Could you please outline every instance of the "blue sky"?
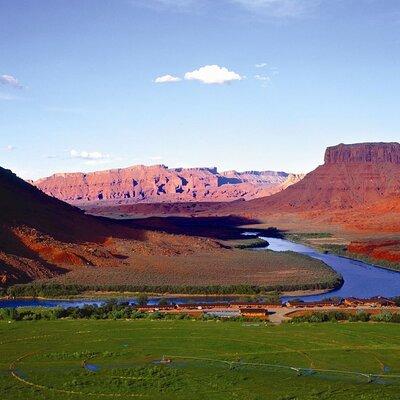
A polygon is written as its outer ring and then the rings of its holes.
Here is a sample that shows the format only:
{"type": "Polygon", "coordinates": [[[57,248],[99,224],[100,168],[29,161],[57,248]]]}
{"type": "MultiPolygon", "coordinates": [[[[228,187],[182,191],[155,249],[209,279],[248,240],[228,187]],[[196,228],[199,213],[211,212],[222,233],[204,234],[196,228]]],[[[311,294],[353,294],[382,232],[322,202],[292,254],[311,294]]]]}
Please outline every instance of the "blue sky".
{"type": "Polygon", "coordinates": [[[37,0],[0,0],[0,165],[11,169],[24,178],[36,178],[63,171],[86,171],[128,166],[135,164],[165,164],[171,167],[186,166],[216,166],[221,170],[267,169],[306,172],[322,163],[324,147],[342,142],[379,141],[398,141],[400,137],[400,2],[395,0],[37,0]]]}

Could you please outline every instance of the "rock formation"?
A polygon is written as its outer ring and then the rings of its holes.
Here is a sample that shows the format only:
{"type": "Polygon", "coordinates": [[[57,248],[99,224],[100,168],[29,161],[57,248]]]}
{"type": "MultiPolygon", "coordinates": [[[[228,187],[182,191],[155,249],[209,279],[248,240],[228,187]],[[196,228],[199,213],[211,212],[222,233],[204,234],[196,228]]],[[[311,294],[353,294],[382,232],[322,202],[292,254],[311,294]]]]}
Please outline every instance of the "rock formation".
{"type": "Polygon", "coordinates": [[[387,163],[400,164],[400,144],[393,142],[391,143],[366,143],[345,145],[347,144],[341,144],[327,148],[324,159],[325,164],[340,163],[372,163],[376,164],[383,163],[387,163]]]}
{"type": "Polygon", "coordinates": [[[253,200],[241,205],[235,205],[236,209],[252,213],[295,212],[302,212],[318,210],[341,210],[352,209],[379,201],[386,198],[400,195],[400,143],[361,143],[348,145],[342,144],[326,149],[324,164],[308,174],[299,182],[272,196],[253,200]]]}
{"type": "Polygon", "coordinates": [[[302,176],[283,172],[261,171],[238,172],[234,171],[219,173],[216,168],[181,168],[171,169],[163,165],[147,166],[140,165],[132,167],[87,173],[61,173],[33,182],[33,184],[47,194],[72,204],[83,205],[87,203],[100,203],[105,205],[162,202],[175,202],[230,201],[240,199],[250,199],[269,195],[275,193],[300,180],[302,176]]]}

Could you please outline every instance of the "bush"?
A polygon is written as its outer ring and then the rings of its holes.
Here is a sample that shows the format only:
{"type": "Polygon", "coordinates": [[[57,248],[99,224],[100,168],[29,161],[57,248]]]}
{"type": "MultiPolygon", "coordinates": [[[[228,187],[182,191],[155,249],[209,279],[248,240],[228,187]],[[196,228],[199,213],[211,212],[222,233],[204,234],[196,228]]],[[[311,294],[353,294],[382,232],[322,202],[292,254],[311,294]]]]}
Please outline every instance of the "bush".
{"type": "MultiPolygon", "coordinates": [[[[312,323],[331,322],[345,321],[354,322],[367,322],[371,319],[371,315],[364,311],[360,311],[353,315],[349,313],[344,312],[340,311],[331,311],[327,312],[316,312],[303,316],[293,317],[290,322],[295,323],[308,322],[312,323]]],[[[394,322],[392,321],[382,321],[383,322],[394,322]]]]}
{"type": "Polygon", "coordinates": [[[148,303],[148,296],[146,294],[142,293],[138,295],[137,300],[137,304],[140,306],[146,306],[148,303]]]}
{"type": "Polygon", "coordinates": [[[158,302],[158,305],[161,306],[165,306],[169,305],[169,302],[167,298],[163,297],[164,298],[160,298],[158,302]]]}
{"type": "Polygon", "coordinates": [[[400,314],[398,313],[394,313],[386,311],[372,317],[372,320],[378,322],[385,322],[400,323],[400,314]]]}
{"type": "Polygon", "coordinates": [[[367,313],[364,311],[356,311],[358,312],[354,315],[352,315],[349,317],[349,321],[352,322],[367,322],[371,319],[371,315],[367,313]]]}

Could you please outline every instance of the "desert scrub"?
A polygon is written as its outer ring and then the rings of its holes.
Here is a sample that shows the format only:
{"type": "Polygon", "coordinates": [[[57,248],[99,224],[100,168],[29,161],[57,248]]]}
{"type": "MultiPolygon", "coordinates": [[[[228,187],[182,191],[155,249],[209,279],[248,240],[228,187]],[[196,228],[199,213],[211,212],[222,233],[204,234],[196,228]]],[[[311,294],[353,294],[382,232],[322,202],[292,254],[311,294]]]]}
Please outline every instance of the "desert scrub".
{"type": "Polygon", "coordinates": [[[374,315],[365,310],[359,310],[355,313],[343,311],[312,312],[305,315],[293,317],[288,323],[300,323],[307,322],[311,323],[334,322],[344,321],[353,322],[367,322],[371,321],[378,322],[383,322],[400,323],[400,314],[391,312],[385,311],[379,314],[374,315]]]}
{"type": "Polygon", "coordinates": [[[310,233],[286,233],[284,234],[284,238],[291,241],[301,243],[305,242],[309,239],[316,239],[329,238],[333,236],[331,233],[327,232],[312,232],[310,233]]]}

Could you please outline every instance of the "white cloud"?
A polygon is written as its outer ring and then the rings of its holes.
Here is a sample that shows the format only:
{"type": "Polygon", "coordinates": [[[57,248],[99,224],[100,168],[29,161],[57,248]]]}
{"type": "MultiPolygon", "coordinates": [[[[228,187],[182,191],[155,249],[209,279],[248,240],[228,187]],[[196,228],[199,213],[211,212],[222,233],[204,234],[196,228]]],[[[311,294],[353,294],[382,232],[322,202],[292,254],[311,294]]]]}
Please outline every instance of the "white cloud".
{"type": "Polygon", "coordinates": [[[0,76],[0,83],[4,85],[7,85],[12,87],[20,89],[24,87],[19,83],[18,79],[11,75],[6,75],[6,74],[0,76]]]}
{"type": "Polygon", "coordinates": [[[110,155],[109,154],[105,154],[97,151],[90,152],[86,151],[78,151],[74,149],[70,151],[70,157],[73,158],[77,158],[87,160],[101,160],[110,159],[110,155]]]}
{"type": "Polygon", "coordinates": [[[271,74],[274,75],[278,75],[279,73],[279,72],[278,68],[274,67],[271,67],[270,70],[271,74]]]}
{"type": "Polygon", "coordinates": [[[178,12],[191,12],[195,11],[204,6],[207,0],[130,0],[131,4],[145,8],[152,9],[158,11],[162,11],[164,10],[178,12]]]}
{"type": "MultiPolygon", "coordinates": [[[[246,78],[233,71],[228,70],[226,67],[222,67],[218,65],[207,65],[195,70],[190,72],[186,72],[184,76],[184,80],[196,80],[206,84],[221,84],[228,83],[233,81],[245,79],[246,78]]],[[[156,78],[154,81],[156,83],[169,83],[181,81],[182,78],[168,74],[156,78]]]]}
{"type": "Polygon", "coordinates": [[[179,77],[173,76],[168,74],[166,75],[165,75],[158,77],[153,81],[156,83],[166,83],[177,82],[181,80],[179,77]]]}
{"type": "Polygon", "coordinates": [[[272,79],[268,76],[264,75],[260,75],[256,74],[258,75],[254,75],[254,79],[255,79],[261,82],[261,87],[265,87],[264,88],[268,86],[271,80],[272,79]]]}
{"type": "Polygon", "coordinates": [[[157,3],[158,3],[162,5],[180,7],[186,7],[195,3],[195,0],[154,0],[156,4],[157,3]]]}
{"type": "Polygon", "coordinates": [[[206,65],[196,70],[189,72],[185,73],[184,78],[187,80],[196,80],[206,84],[221,84],[244,79],[238,73],[229,70],[225,67],[221,67],[217,65],[206,65]]]}
{"type": "Polygon", "coordinates": [[[263,62],[264,63],[259,63],[255,64],[255,67],[258,68],[263,68],[267,66],[267,63],[263,62]]]}
{"type": "Polygon", "coordinates": [[[230,2],[235,3],[253,12],[263,13],[265,15],[277,18],[288,18],[303,17],[313,13],[320,4],[322,0],[229,0],[230,2]]]}
{"type": "Polygon", "coordinates": [[[161,156],[153,156],[149,157],[150,160],[155,161],[159,161],[163,159],[163,157],[161,156]]]}
{"type": "Polygon", "coordinates": [[[271,80],[270,77],[262,75],[254,75],[254,77],[255,79],[260,81],[269,82],[271,80]]]}
{"type": "Polygon", "coordinates": [[[11,95],[3,93],[0,93],[0,101],[8,101],[19,100],[19,97],[18,97],[11,95]]]}
{"type": "Polygon", "coordinates": [[[225,5],[229,5],[233,4],[254,14],[280,19],[297,18],[312,15],[317,9],[320,4],[327,0],[216,0],[130,0],[131,4],[152,9],[159,11],[192,12],[198,12],[203,9],[210,8],[221,3],[225,5]]]}
{"type": "Polygon", "coordinates": [[[4,147],[4,150],[10,152],[15,150],[16,148],[16,147],[12,145],[8,145],[4,147]]]}

